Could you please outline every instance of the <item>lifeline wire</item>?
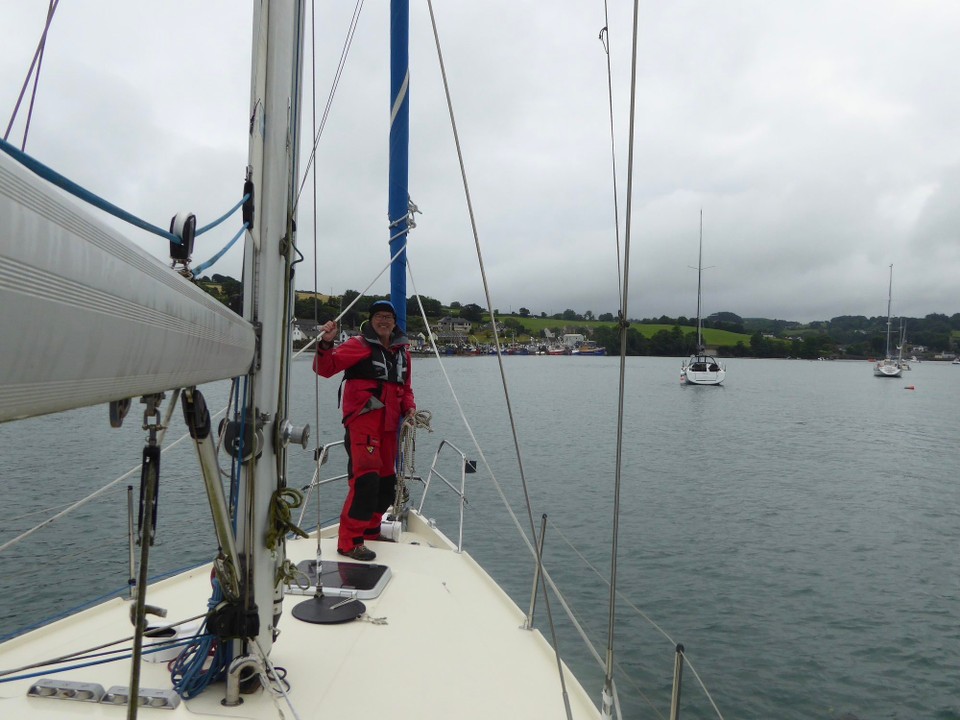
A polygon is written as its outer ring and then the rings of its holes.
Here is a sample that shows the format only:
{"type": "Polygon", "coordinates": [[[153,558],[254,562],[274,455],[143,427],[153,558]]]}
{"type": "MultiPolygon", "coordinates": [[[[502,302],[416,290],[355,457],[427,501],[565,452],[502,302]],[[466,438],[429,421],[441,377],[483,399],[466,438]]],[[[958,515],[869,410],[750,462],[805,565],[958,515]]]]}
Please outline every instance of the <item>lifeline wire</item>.
{"type": "MultiPolygon", "coordinates": [[[[141,466],[137,465],[122,475],[85,497],[71,504],[67,508],[8,541],[0,546],[0,553],[25,539],[44,527],[80,508],[101,495],[122,481],[141,471],[141,466]]],[[[190,437],[189,432],[185,434],[162,449],[166,451],[174,447],[190,437]]],[[[162,429],[158,443],[162,441],[166,431],[169,419],[169,413],[162,429]]],[[[224,413],[225,408],[211,417],[214,418],[224,413]]],[[[172,402],[168,411],[172,412],[173,404],[172,402]]]]}
{"type": "MultiPolygon", "coordinates": [[[[676,647],[678,643],[671,637],[669,633],[641,609],[626,595],[618,590],[617,597],[631,608],[667,640],[672,646],[676,647]]],[[[596,574],[601,581],[609,586],[609,581],[575,546],[555,522],[552,528],[589,569],[596,574]]],[[[707,687],[700,677],[693,663],[685,653],[683,653],[686,662],[697,679],[698,683],[719,717],[723,717],[716,705],[707,687]]],[[[600,661],[599,655],[595,655],[598,661],[600,661]]],[[[629,678],[628,674],[624,672],[624,676],[629,678]]]]}

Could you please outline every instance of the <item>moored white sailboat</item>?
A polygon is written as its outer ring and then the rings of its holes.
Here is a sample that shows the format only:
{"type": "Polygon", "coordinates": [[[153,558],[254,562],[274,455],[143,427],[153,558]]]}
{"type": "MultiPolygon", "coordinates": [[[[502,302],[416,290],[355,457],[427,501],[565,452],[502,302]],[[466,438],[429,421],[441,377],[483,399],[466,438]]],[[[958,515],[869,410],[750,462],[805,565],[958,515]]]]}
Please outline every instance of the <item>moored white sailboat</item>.
{"type": "Polygon", "coordinates": [[[700,234],[698,264],[697,315],[697,333],[695,350],[681,366],[681,382],[688,385],[720,385],[725,378],[726,370],[724,365],[711,355],[707,354],[702,338],[701,293],[702,265],[702,209],[700,219],[700,234]]]}
{"type": "Polygon", "coordinates": [[[885,357],[877,362],[874,367],[874,373],[875,377],[896,378],[902,376],[902,359],[899,353],[902,353],[902,341],[898,350],[898,356],[894,358],[891,352],[891,329],[892,317],[891,313],[892,301],[892,273],[893,265],[888,266],[890,270],[889,279],[887,316],[885,346],[885,357]]]}

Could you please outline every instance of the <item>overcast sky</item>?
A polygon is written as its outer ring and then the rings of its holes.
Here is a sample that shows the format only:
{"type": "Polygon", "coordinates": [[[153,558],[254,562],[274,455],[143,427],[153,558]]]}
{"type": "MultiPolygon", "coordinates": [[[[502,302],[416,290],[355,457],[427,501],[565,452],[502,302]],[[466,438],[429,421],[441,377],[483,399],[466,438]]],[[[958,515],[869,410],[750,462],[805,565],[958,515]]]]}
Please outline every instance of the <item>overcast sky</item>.
{"type": "MultiPolygon", "coordinates": [[[[948,0],[669,1],[640,3],[632,232],[629,250],[629,317],[695,315],[700,210],[703,219],[703,314],[719,311],[805,321],[848,315],[886,315],[889,264],[893,264],[893,314],[960,313],[960,3],[948,0]]],[[[493,307],[502,310],[615,312],[620,307],[605,57],[598,35],[605,22],[602,1],[436,0],[435,10],[493,307]]],[[[241,1],[61,0],[50,32],[26,151],[100,195],[160,227],[178,210],[193,210],[204,225],[239,201],[246,158],[252,9],[241,1]]],[[[389,94],[388,12],[386,0],[367,0],[318,149],[316,221],[311,178],[300,204],[298,289],[335,293],[366,288],[387,261],[387,153],[389,94]]],[[[425,0],[411,1],[411,194],[421,211],[408,253],[417,290],[441,301],[486,304],[425,0]]],[[[6,2],[0,32],[0,119],[5,129],[44,23],[47,0],[6,2]]],[[[632,4],[609,1],[621,241],[625,221],[632,4]]],[[[318,117],[322,116],[354,4],[318,1],[316,69],[318,117]]],[[[198,240],[195,262],[211,257],[240,226],[239,216],[198,240]]],[[[240,277],[240,243],[209,271],[240,277]]],[[[165,257],[166,241],[129,231],[138,243],[165,257]]],[[[309,109],[314,62],[308,49],[305,92],[309,109]]],[[[306,146],[313,134],[309,110],[303,125],[306,146]]],[[[24,110],[9,139],[19,145],[24,110]]],[[[386,274],[370,290],[387,293],[386,274]]]]}

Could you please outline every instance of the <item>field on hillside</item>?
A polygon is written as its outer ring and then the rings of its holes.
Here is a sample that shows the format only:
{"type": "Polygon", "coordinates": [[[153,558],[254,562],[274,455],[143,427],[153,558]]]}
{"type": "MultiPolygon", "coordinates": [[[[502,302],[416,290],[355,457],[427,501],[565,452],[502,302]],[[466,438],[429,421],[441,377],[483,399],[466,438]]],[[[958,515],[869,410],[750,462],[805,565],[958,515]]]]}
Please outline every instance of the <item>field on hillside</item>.
{"type": "MultiPolygon", "coordinates": [[[[519,322],[535,337],[542,337],[542,329],[565,332],[577,332],[577,328],[585,328],[614,327],[614,323],[595,321],[567,321],[550,318],[509,316],[498,316],[501,322],[512,319],[519,322]]],[[[749,345],[750,335],[722,330],[704,328],[702,331],[705,344],[712,346],[734,346],[739,342],[749,345]]],[[[633,323],[629,326],[644,336],[649,338],[661,331],[670,332],[675,325],[663,324],[645,324],[633,323]]],[[[681,331],[685,334],[695,333],[697,328],[689,326],[681,326],[681,331]]]]}

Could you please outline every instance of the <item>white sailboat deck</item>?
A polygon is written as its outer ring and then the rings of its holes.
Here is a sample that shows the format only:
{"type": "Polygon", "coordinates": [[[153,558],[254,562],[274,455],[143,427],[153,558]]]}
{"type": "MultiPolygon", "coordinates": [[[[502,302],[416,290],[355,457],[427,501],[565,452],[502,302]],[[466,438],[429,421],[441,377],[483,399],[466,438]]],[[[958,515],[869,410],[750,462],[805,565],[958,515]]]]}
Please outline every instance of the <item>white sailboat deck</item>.
{"type": "MultiPolygon", "coordinates": [[[[384,712],[391,718],[564,718],[565,710],[554,652],[539,631],[523,630],[524,614],[467,553],[457,553],[450,541],[414,513],[399,543],[375,542],[370,545],[379,554],[375,562],[389,566],[392,576],[379,597],[365,601],[366,617],[343,624],[328,625],[304,623],[291,615],[293,607],[313,596],[286,595],[279,637],[269,658],[275,667],[285,668],[293,714],[284,699],[260,690],[243,698],[239,707],[223,706],[225,683],[212,684],[203,694],[172,709],[141,708],[140,717],[204,716],[254,718],[292,717],[309,718],[344,718],[384,712]]],[[[2,646],[0,664],[6,670],[131,636],[130,602],[115,599],[15,639],[2,646]]],[[[128,712],[125,705],[28,696],[28,690],[40,677],[100,685],[103,689],[130,684],[130,660],[126,659],[74,670],[44,669],[39,677],[0,684],[0,718],[61,717],[120,718],[128,712]]],[[[174,623],[203,612],[210,594],[210,566],[203,566],[150,586],[146,602],[169,610],[164,623],[174,623]]],[[[597,718],[600,714],[581,685],[564,667],[565,681],[573,718],[597,718]]],[[[160,689],[172,692],[168,663],[143,661],[141,692],[160,689]]],[[[288,541],[288,555],[294,563],[315,558],[316,537],[288,541]]],[[[336,559],[335,538],[325,529],[322,541],[323,560],[336,559]]]]}

